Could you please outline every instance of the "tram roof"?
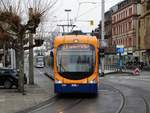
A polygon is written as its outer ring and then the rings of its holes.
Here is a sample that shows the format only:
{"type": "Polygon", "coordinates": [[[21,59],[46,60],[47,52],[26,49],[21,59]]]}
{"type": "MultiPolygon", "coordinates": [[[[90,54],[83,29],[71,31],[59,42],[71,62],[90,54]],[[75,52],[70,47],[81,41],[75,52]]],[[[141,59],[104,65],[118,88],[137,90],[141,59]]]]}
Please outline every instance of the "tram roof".
{"type": "Polygon", "coordinates": [[[65,35],[63,36],[57,36],[54,41],[54,45],[55,47],[61,45],[61,44],[70,43],[81,43],[88,44],[97,45],[95,46],[99,47],[99,43],[96,37],[95,36],[81,35],[65,35]]]}

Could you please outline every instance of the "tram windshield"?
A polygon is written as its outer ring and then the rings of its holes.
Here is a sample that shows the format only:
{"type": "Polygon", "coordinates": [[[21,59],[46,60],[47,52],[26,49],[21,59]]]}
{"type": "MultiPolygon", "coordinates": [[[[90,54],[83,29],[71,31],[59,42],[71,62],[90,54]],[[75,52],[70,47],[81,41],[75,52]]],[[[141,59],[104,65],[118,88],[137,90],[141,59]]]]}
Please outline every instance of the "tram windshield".
{"type": "Polygon", "coordinates": [[[58,47],[57,52],[57,64],[58,72],[64,77],[70,79],[79,79],[86,78],[86,77],[91,75],[94,71],[95,61],[95,50],[93,46],[86,44],[66,44],[58,47]]]}

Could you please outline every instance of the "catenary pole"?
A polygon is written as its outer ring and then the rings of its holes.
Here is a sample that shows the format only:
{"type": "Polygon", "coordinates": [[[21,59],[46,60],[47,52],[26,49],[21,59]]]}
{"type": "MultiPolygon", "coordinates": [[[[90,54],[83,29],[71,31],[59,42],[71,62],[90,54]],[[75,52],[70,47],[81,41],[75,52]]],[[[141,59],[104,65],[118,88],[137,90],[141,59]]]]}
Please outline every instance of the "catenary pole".
{"type": "MultiPolygon", "coordinates": [[[[29,83],[30,85],[34,85],[34,74],[33,61],[33,35],[30,31],[29,36],[29,83]]],[[[31,16],[33,12],[33,9],[31,8],[29,8],[29,18],[32,18],[32,16],[31,16]]]]}
{"type": "MultiPolygon", "coordinates": [[[[101,14],[102,22],[101,26],[102,24],[101,28],[102,26],[101,37],[101,48],[104,49],[105,45],[106,47],[104,40],[104,35],[105,31],[104,24],[105,20],[104,16],[105,8],[105,1],[103,0],[102,0],[101,4],[102,2],[101,7],[101,14]]],[[[102,56],[101,59],[101,76],[104,76],[104,56],[102,56]]]]}

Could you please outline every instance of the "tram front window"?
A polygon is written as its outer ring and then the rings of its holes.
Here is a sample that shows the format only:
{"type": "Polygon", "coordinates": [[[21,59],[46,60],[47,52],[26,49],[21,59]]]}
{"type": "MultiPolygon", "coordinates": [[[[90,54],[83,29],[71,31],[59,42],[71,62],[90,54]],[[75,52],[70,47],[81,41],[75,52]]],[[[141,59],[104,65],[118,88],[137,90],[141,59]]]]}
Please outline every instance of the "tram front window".
{"type": "Polygon", "coordinates": [[[91,75],[94,71],[95,61],[95,50],[93,46],[88,45],[87,47],[89,48],[81,48],[79,49],[77,45],[77,48],[70,48],[64,49],[64,47],[62,46],[59,47],[57,51],[57,65],[58,71],[60,74],[62,76],[66,78],[75,80],[80,79],[86,78],[86,77],[91,75]]]}

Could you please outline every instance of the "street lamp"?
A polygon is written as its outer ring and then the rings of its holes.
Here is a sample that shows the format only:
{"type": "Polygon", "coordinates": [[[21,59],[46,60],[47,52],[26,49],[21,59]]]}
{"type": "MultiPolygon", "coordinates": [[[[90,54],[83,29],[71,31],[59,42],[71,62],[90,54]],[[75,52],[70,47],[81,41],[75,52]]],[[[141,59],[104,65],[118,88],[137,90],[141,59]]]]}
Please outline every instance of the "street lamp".
{"type": "Polygon", "coordinates": [[[69,33],[69,12],[71,12],[71,9],[65,9],[65,12],[67,12],[67,17],[68,25],[67,29],[69,33]]]}

